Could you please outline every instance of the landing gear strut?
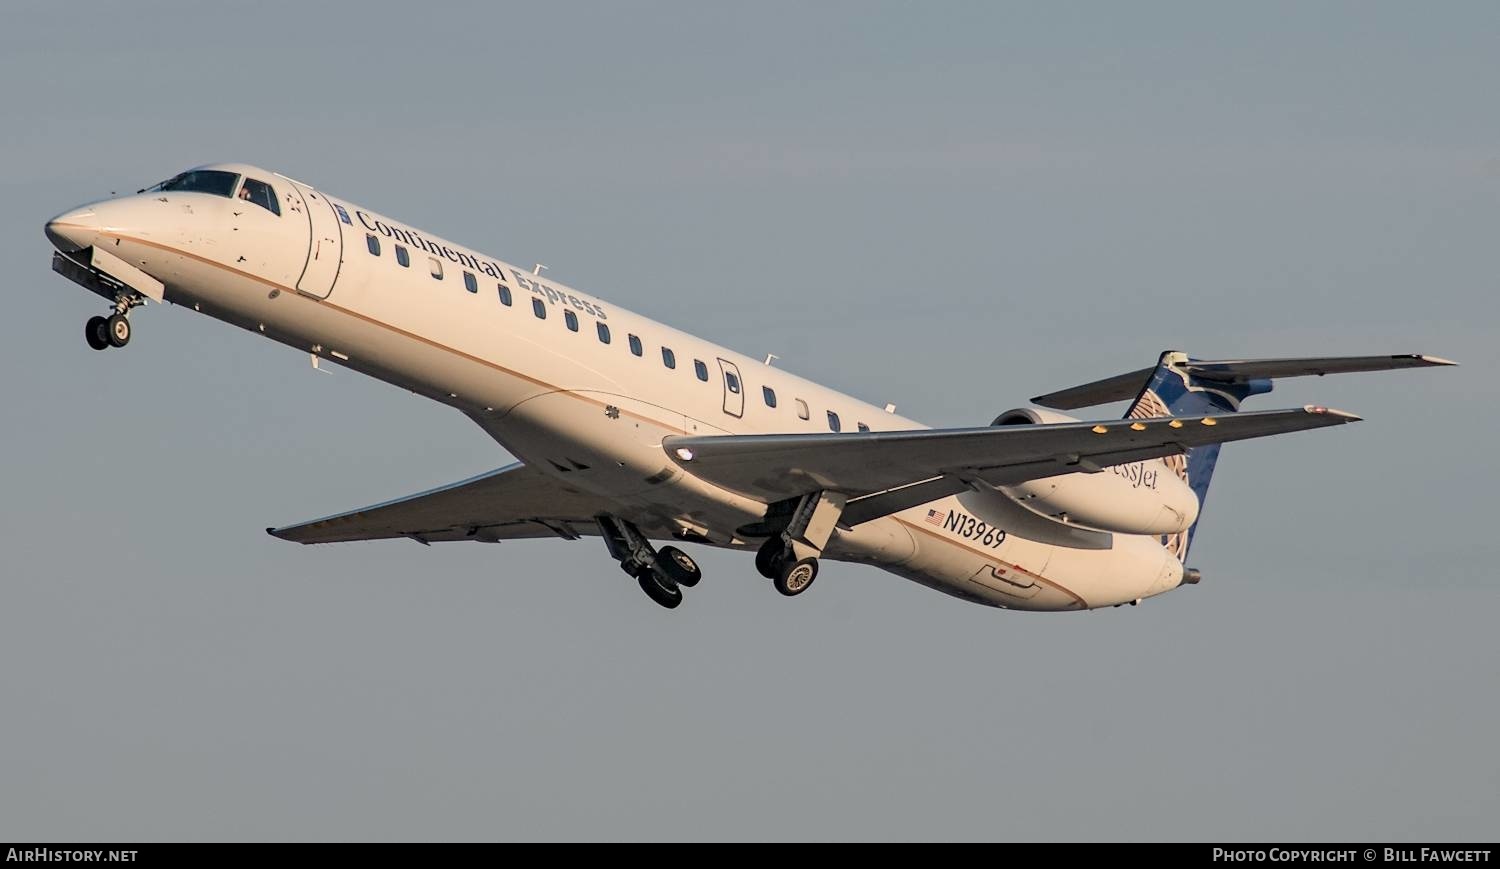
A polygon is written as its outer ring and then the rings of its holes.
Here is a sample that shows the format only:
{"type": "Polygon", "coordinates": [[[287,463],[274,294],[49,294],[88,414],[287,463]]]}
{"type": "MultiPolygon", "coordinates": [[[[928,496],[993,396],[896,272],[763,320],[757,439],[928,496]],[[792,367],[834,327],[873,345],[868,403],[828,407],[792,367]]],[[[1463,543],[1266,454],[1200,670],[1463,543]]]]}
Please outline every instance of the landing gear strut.
{"type": "Polygon", "coordinates": [[[97,316],[90,318],[85,324],[85,338],[91,349],[102,350],[112,347],[122,348],[129,343],[132,331],[128,315],[131,309],[143,303],[142,299],[137,296],[121,293],[115,297],[114,312],[109,317],[97,316]]]}
{"type": "Polygon", "coordinates": [[[609,552],[620,564],[623,570],[636,578],[642,591],[657,604],[669,609],[678,607],[682,600],[681,588],[696,586],[701,578],[701,571],[695,561],[686,553],[675,547],[667,546],[658,551],[652,548],[645,536],[631,523],[609,514],[594,517],[609,552]]]}
{"type": "Polygon", "coordinates": [[[765,541],[757,552],[755,561],[758,572],[772,580],[777,591],[786,596],[796,596],[809,588],[817,576],[819,565],[818,559],[836,527],[846,502],[846,497],[838,493],[820,491],[803,496],[799,501],[785,530],[765,541]]]}

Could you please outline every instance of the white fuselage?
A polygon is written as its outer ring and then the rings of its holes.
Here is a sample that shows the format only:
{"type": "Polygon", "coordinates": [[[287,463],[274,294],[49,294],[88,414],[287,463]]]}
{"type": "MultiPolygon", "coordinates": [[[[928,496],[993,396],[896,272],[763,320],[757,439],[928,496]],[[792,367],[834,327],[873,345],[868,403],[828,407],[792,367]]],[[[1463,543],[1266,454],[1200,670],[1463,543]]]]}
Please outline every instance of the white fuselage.
{"type": "MultiPolygon", "coordinates": [[[[657,518],[650,534],[684,533],[718,546],[753,550],[757,541],[737,536],[736,529],[762,520],[767,506],[700,481],[669,460],[660,443],[670,435],[829,432],[835,415],[842,431],[911,429],[925,426],[575,290],[253,166],[221,166],[272,184],[282,206],[280,215],[247,202],[200,192],[150,192],[102,202],[59,217],[51,226],[80,247],[96,246],[164,283],[166,299],[460,409],[526,464],[657,518]],[[675,368],[664,363],[664,347],[674,356],[675,368]]],[[[1066,610],[1118,605],[1177,587],[1184,569],[1155,536],[1115,534],[1109,549],[1079,549],[1036,542],[981,522],[955,496],[836,531],[824,554],[829,558],[873,564],[960,598],[1013,609],[1066,610]]]]}

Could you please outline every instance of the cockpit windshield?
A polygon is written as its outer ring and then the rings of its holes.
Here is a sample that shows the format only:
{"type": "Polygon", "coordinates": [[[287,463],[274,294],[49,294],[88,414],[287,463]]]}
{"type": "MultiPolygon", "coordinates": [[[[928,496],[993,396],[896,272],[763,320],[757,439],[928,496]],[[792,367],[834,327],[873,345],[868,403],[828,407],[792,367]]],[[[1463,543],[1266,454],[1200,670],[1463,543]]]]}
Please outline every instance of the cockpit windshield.
{"type": "Polygon", "coordinates": [[[181,174],[147,189],[147,192],[165,192],[170,191],[201,192],[230,198],[240,175],[233,172],[218,170],[192,170],[181,174]]]}

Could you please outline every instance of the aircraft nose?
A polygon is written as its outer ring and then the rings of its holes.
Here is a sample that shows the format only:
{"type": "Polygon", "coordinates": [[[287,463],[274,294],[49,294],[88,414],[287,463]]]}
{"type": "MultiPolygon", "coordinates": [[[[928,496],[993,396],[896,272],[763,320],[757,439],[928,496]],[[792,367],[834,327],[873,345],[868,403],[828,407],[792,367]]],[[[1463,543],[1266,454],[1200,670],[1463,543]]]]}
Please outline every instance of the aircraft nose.
{"type": "Polygon", "coordinates": [[[98,218],[96,211],[92,206],[85,206],[59,215],[48,221],[45,226],[45,235],[57,249],[65,253],[72,253],[93,245],[98,231],[102,225],[98,218]]]}

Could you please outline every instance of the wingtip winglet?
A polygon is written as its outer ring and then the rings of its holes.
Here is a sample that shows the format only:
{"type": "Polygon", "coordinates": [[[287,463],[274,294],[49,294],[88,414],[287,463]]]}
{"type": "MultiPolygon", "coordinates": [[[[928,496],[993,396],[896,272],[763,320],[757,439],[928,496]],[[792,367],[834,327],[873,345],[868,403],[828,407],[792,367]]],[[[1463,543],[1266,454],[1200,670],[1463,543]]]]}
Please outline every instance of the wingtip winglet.
{"type": "Polygon", "coordinates": [[[1461,363],[1444,358],[1425,354],[1412,354],[1413,358],[1420,360],[1423,364],[1433,366],[1457,366],[1461,363]]]}

